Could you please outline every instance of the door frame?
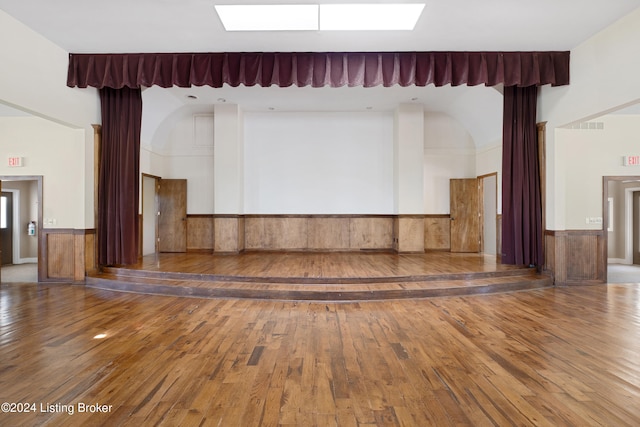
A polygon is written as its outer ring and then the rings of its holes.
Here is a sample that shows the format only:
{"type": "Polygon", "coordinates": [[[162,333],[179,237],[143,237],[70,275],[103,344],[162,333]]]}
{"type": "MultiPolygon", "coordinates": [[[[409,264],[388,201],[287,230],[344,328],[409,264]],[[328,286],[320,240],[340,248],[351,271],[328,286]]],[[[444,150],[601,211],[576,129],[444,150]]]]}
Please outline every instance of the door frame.
{"type": "Polygon", "coordinates": [[[485,180],[490,178],[495,177],[495,216],[493,220],[496,229],[495,244],[496,252],[494,255],[498,256],[498,235],[499,237],[498,228],[498,172],[492,172],[492,173],[481,175],[477,177],[480,187],[480,197],[478,209],[480,213],[479,217],[480,237],[480,252],[485,253],[485,229],[484,225],[485,215],[484,205],[486,189],[485,180]]]}
{"type": "Polygon", "coordinates": [[[38,217],[36,229],[37,243],[38,247],[37,254],[37,279],[40,283],[46,276],[45,266],[43,262],[44,256],[43,252],[44,246],[42,239],[43,213],[43,176],[41,175],[18,176],[14,175],[0,175],[0,189],[2,181],[36,181],[37,185],[37,196],[38,204],[37,213],[38,217]]]}
{"type": "Polygon", "coordinates": [[[636,245],[636,241],[638,234],[640,231],[636,225],[634,228],[634,223],[637,224],[637,218],[634,214],[638,215],[639,213],[634,209],[636,205],[634,199],[636,193],[640,193],[640,187],[631,188],[625,189],[625,231],[626,229],[625,238],[625,260],[629,260],[629,265],[635,265],[634,260],[636,245]]]}
{"type": "Polygon", "coordinates": [[[158,217],[157,213],[159,209],[158,202],[158,187],[162,178],[158,176],[145,173],[141,173],[141,223],[139,229],[139,257],[144,256],[144,239],[145,213],[145,208],[149,208],[145,202],[144,183],[145,178],[149,179],[153,179],[155,183],[154,188],[154,202],[153,211],[156,213],[153,215],[154,221],[154,240],[155,254],[158,254],[158,240],[159,236],[158,221],[158,217]]]}
{"type": "Polygon", "coordinates": [[[11,235],[12,243],[12,264],[19,264],[21,259],[19,255],[21,252],[21,247],[19,235],[20,229],[19,221],[20,215],[20,197],[21,197],[19,189],[9,189],[5,188],[0,191],[3,193],[12,193],[12,231],[11,235]],[[15,256],[17,252],[18,256],[15,256]]]}
{"type": "MultiPolygon", "coordinates": [[[[609,241],[607,227],[610,219],[609,216],[608,201],[609,197],[608,184],[612,181],[636,181],[640,180],[640,175],[626,175],[624,176],[603,176],[602,199],[602,216],[603,220],[602,229],[602,233],[604,244],[604,254],[603,258],[604,268],[603,267],[604,275],[604,281],[607,282],[607,268],[609,256],[608,245],[609,241]]],[[[625,241],[628,239],[629,230],[625,230],[625,241]]],[[[625,242],[625,258],[626,256],[626,249],[627,247],[625,242]]],[[[627,225],[625,219],[625,227],[627,225]]],[[[627,209],[625,205],[625,212],[627,209]]],[[[626,201],[626,194],[625,199],[626,201]]]]}

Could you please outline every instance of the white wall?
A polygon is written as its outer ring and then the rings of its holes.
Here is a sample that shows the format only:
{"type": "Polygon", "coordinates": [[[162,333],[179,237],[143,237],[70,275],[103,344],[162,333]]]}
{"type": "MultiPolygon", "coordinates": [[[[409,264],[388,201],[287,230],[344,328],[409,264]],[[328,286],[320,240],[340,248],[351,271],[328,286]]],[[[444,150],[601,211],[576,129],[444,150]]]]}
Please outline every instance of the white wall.
{"type": "Polygon", "coordinates": [[[389,113],[252,113],[246,112],[244,121],[245,179],[245,214],[389,214],[393,212],[393,116],[389,113]]]}
{"type": "Polygon", "coordinates": [[[603,182],[602,176],[611,176],[640,175],[640,166],[623,167],[623,155],[640,155],[640,117],[632,115],[608,115],[598,119],[605,127],[601,130],[569,129],[560,129],[556,131],[556,137],[562,141],[563,155],[569,167],[565,168],[566,196],[566,214],[565,219],[566,229],[602,229],[602,224],[586,224],[586,218],[603,216],[602,186],[603,182]]]}
{"type": "Polygon", "coordinates": [[[244,214],[244,185],[245,181],[244,172],[244,156],[244,114],[237,104],[217,104],[214,111],[214,177],[212,190],[214,195],[214,214],[244,214]]]}
{"type": "Polygon", "coordinates": [[[497,182],[497,213],[501,215],[502,209],[502,141],[495,141],[494,143],[480,149],[476,153],[476,174],[480,176],[498,172],[497,173],[498,181],[497,182]]]}
{"type": "Polygon", "coordinates": [[[547,227],[553,230],[594,228],[586,226],[584,217],[591,214],[601,216],[603,211],[593,191],[601,191],[601,175],[620,171],[611,160],[611,156],[618,156],[626,147],[606,143],[606,147],[596,147],[596,143],[590,141],[591,137],[581,138],[585,145],[578,147],[577,137],[572,132],[561,128],[575,122],[596,117],[619,107],[640,101],[640,42],[640,9],[637,9],[576,48],[571,51],[571,84],[563,87],[542,87],[539,105],[538,121],[547,121],[547,227]],[[586,170],[585,164],[595,168],[588,173],[587,182],[580,181],[576,175],[582,173],[578,169],[586,170]],[[584,199],[580,196],[587,184],[596,187],[586,192],[584,199]],[[590,147],[596,152],[582,150],[578,153],[572,150],[590,147]],[[601,160],[596,157],[601,154],[606,155],[601,160]],[[600,149],[606,149],[604,154],[600,149]]]}
{"type": "Polygon", "coordinates": [[[171,156],[164,159],[166,162],[163,178],[187,179],[187,214],[212,214],[214,210],[213,175],[213,156],[171,156]]]}
{"type": "Polygon", "coordinates": [[[153,148],[149,146],[141,145],[140,158],[140,172],[155,176],[162,177],[165,175],[165,169],[166,157],[159,154],[153,151],[153,148]]]}
{"type": "MultiPolygon", "coordinates": [[[[251,112],[242,114],[236,105],[217,106],[213,130],[197,132],[194,117],[199,117],[199,123],[208,118],[190,107],[171,113],[167,119],[159,124],[152,143],[144,147],[141,156],[141,171],[165,178],[186,178],[188,183],[188,214],[226,213],[244,214],[392,214],[397,213],[394,198],[400,192],[394,186],[394,131],[400,124],[395,116],[414,117],[401,111],[385,113],[377,112],[356,113],[336,112],[329,113],[307,112],[251,112]],[[219,153],[214,160],[212,144],[219,153]],[[243,194],[243,209],[238,199],[243,194]],[[214,206],[216,193],[219,206],[214,206]]],[[[477,152],[473,140],[462,124],[447,114],[420,111],[419,130],[413,120],[404,129],[410,136],[418,136],[418,175],[417,196],[405,195],[405,206],[418,203],[419,209],[410,213],[449,214],[449,179],[454,178],[471,178],[477,175],[501,171],[501,146],[498,142],[477,152]]]]}
{"type": "Polygon", "coordinates": [[[424,152],[425,117],[423,105],[406,103],[398,105],[394,114],[393,141],[393,185],[394,207],[393,214],[423,214],[425,193],[424,180],[424,167],[422,159],[424,152]]]}
{"type": "MultiPolygon", "coordinates": [[[[45,224],[38,224],[39,227],[56,228],[81,228],[85,222],[83,217],[85,200],[84,193],[80,190],[85,179],[84,171],[85,147],[83,130],[70,128],[38,117],[0,117],[0,158],[4,160],[0,164],[0,175],[18,175],[22,176],[43,175],[43,215],[45,224]],[[8,167],[6,160],[8,155],[22,156],[24,167],[8,167]]],[[[91,185],[93,185],[93,176],[91,176],[91,185]]]]}
{"type": "MultiPolygon", "coordinates": [[[[75,212],[71,215],[71,210],[59,203],[60,207],[48,212],[49,216],[60,219],[56,227],[89,228],[94,226],[93,197],[93,133],[92,124],[100,123],[99,102],[96,89],[74,89],[66,87],[68,63],[68,53],[59,47],[0,10],[0,57],[2,61],[0,68],[0,101],[38,116],[60,123],[78,130],[64,133],[70,138],[62,144],[63,153],[69,145],[80,145],[79,150],[82,157],[72,156],[73,162],[56,163],[38,169],[53,174],[52,180],[45,178],[45,186],[47,181],[57,181],[61,173],[74,178],[74,192],[49,187],[57,195],[64,191],[68,194],[61,194],[63,200],[70,198],[75,212]]],[[[6,149],[3,139],[0,148],[0,158],[6,158],[6,149]]],[[[41,145],[23,148],[31,153],[39,149],[41,145]]],[[[45,187],[45,198],[52,197],[45,187]]],[[[38,141],[43,144],[50,139],[46,138],[38,141]]],[[[55,158],[60,158],[59,154],[53,154],[55,158]]]]}
{"type": "Polygon", "coordinates": [[[144,158],[150,160],[143,170],[147,173],[167,179],[187,179],[187,214],[210,214],[214,212],[214,194],[213,190],[214,172],[214,113],[199,113],[187,108],[173,116],[171,122],[173,126],[164,137],[159,153],[156,152],[145,154],[144,158]]]}
{"type": "Polygon", "coordinates": [[[449,194],[450,188],[449,181],[453,178],[476,178],[476,151],[473,140],[467,131],[457,120],[445,114],[429,112],[425,114],[424,123],[424,172],[423,176],[424,184],[424,214],[450,214],[449,194]]]}

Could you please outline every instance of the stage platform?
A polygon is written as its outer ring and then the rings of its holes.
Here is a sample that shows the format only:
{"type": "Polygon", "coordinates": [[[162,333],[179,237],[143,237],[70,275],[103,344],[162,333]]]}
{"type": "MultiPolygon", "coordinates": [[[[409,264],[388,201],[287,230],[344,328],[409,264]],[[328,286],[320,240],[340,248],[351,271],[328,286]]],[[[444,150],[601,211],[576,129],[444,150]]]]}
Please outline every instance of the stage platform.
{"type": "Polygon", "coordinates": [[[435,252],[420,254],[402,254],[374,252],[249,252],[231,255],[188,253],[172,254],[168,253],[146,256],[136,265],[106,267],[99,273],[86,278],[86,286],[115,291],[203,298],[238,298],[284,300],[339,301],[359,301],[435,297],[517,291],[552,286],[552,278],[528,267],[501,265],[494,256],[479,254],[458,254],[446,252],[435,252]]]}

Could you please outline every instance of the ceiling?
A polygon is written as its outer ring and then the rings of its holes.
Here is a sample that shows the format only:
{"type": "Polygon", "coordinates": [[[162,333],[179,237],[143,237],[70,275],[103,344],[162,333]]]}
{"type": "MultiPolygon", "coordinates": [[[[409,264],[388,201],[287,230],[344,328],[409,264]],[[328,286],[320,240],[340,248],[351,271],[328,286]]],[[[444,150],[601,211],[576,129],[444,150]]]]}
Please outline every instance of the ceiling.
{"type": "MultiPolygon", "coordinates": [[[[317,51],[487,51],[570,50],[601,30],[640,6],[640,0],[424,0],[426,7],[414,31],[348,32],[225,32],[213,6],[217,4],[253,3],[257,4],[318,3],[310,0],[249,0],[245,1],[219,0],[0,0],[0,8],[67,51],[74,53],[197,52],[243,51],[254,52],[317,51]]],[[[344,111],[391,110],[401,102],[416,102],[424,104],[427,111],[441,111],[458,119],[477,141],[500,136],[501,128],[500,96],[495,88],[465,87],[436,88],[258,88],[173,88],[168,90],[173,99],[187,105],[196,103],[210,109],[212,104],[223,102],[236,103],[249,110],[344,111]],[[196,101],[186,95],[196,95],[196,101]]],[[[395,3],[399,0],[349,0],[350,3],[395,3]]],[[[334,3],[338,0],[328,0],[323,3],[334,3]]]]}
{"type": "MultiPolygon", "coordinates": [[[[237,32],[225,33],[214,9],[214,4],[233,4],[245,1],[217,0],[0,0],[0,8],[69,52],[82,53],[265,51],[341,51],[484,50],[569,50],[640,5],[639,0],[424,0],[426,7],[414,31],[358,32],[237,32]]],[[[246,3],[318,3],[313,0],[247,0],[246,3]]],[[[348,0],[352,3],[380,2],[393,4],[399,0],[348,0]]],[[[338,0],[326,0],[332,4],[338,0]]]]}

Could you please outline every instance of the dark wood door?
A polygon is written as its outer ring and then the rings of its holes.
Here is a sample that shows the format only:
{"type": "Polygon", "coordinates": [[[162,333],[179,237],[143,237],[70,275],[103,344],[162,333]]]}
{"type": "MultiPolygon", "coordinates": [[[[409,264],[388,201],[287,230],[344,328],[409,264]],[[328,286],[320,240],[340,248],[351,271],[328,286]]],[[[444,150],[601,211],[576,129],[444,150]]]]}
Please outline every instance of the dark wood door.
{"type": "Polygon", "coordinates": [[[1,264],[4,265],[13,263],[13,193],[9,192],[1,192],[0,213],[0,244],[2,253],[1,258],[1,264]]]}
{"type": "Polygon", "coordinates": [[[161,179],[159,183],[158,196],[158,206],[159,210],[158,223],[158,238],[159,236],[158,248],[159,252],[186,252],[186,242],[187,238],[186,229],[186,219],[187,183],[186,179],[161,179]]]}
{"type": "Polygon", "coordinates": [[[450,180],[450,205],[451,225],[450,229],[451,245],[451,252],[480,252],[479,187],[478,179],[474,178],[472,179],[454,179],[450,180]]]}

